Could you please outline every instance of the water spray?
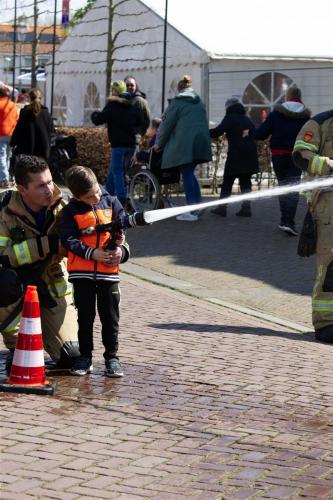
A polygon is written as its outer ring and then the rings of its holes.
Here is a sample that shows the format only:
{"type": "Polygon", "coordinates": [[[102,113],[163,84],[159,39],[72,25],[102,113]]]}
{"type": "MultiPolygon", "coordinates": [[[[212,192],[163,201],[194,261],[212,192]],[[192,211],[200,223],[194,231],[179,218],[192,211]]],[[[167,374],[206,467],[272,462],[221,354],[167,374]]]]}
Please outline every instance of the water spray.
{"type": "Polygon", "coordinates": [[[212,207],[220,205],[239,203],[248,200],[259,200],[259,199],[282,195],[293,192],[303,192],[310,191],[315,189],[333,186],[333,176],[329,177],[319,179],[296,184],[261,190],[257,192],[253,192],[237,195],[233,195],[229,197],[208,202],[156,210],[147,211],[142,213],[142,220],[147,224],[173,217],[181,214],[212,207]]]}
{"type": "Polygon", "coordinates": [[[133,214],[124,214],[115,221],[104,224],[99,224],[95,226],[89,227],[81,231],[81,234],[86,235],[106,231],[112,233],[112,241],[111,246],[115,244],[116,233],[118,233],[124,229],[133,228],[137,226],[142,226],[173,217],[181,214],[212,207],[220,205],[231,204],[242,202],[248,200],[255,200],[282,195],[293,192],[303,192],[310,191],[315,189],[333,186],[333,176],[323,178],[316,180],[291,185],[262,190],[258,192],[254,192],[238,195],[233,195],[229,197],[208,202],[190,205],[140,212],[136,212],[133,214]]]}

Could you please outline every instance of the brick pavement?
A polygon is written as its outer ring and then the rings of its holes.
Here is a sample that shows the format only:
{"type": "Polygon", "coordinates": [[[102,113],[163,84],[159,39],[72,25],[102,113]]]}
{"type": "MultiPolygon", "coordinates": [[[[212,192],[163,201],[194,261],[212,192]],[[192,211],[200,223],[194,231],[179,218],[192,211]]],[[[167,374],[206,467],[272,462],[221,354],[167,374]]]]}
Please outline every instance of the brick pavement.
{"type": "Polygon", "coordinates": [[[332,347],[313,342],[313,334],[301,334],[222,308],[125,276],[123,280],[122,327],[120,353],[126,374],[122,380],[107,379],[102,375],[101,346],[97,343],[94,375],[86,377],[58,376],[59,388],[55,397],[9,394],[1,394],[2,500],[47,499],[137,499],[142,498],[171,499],[266,499],[333,498],[333,448],[332,347]]]}
{"type": "MultiPolygon", "coordinates": [[[[296,254],[298,238],[287,236],[278,229],[279,215],[278,198],[268,199],[252,203],[253,218],[243,219],[234,215],[239,208],[238,204],[228,207],[228,215],[225,219],[214,215],[207,210],[199,221],[192,224],[171,219],[156,223],[151,226],[128,231],[128,239],[131,243],[132,257],[128,267],[131,273],[141,275],[152,271],[160,274],[156,281],[168,280],[168,286],[175,286],[193,295],[207,299],[227,302],[261,311],[285,320],[295,322],[311,329],[311,295],[315,271],[315,257],[301,258],[296,254]]],[[[302,197],[298,209],[296,223],[300,229],[305,213],[305,202],[302,197]]]]}

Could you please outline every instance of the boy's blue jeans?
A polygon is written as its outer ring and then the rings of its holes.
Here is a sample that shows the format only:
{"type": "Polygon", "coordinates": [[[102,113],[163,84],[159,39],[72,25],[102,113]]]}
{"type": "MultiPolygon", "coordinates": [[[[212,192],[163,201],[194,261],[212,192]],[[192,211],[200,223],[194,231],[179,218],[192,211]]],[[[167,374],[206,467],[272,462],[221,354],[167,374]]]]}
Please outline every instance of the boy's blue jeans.
{"type": "Polygon", "coordinates": [[[111,149],[112,155],[109,170],[106,182],[106,190],[112,195],[116,195],[123,206],[125,202],[127,197],[127,191],[125,181],[125,160],[134,154],[135,148],[127,147],[114,147],[111,149]]]}
{"type": "Polygon", "coordinates": [[[194,163],[188,163],[190,164],[185,164],[180,167],[183,179],[184,190],[185,192],[187,204],[193,204],[200,203],[202,198],[201,197],[200,187],[196,177],[194,171],[197,165],[194,163]]]}

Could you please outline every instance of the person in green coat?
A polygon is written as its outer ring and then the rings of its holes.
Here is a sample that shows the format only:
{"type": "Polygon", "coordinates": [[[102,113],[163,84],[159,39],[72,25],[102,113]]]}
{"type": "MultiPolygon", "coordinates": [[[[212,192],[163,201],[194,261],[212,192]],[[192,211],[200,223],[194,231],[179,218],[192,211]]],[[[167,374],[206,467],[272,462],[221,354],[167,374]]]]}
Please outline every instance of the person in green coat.
{"type": "MultiPolygon", "coordinates": [[[[161,168],[180,168],[182,175],[187,204],[195,204],[201,202],[201,196],[200,187],[194,172],[197,165],[203,163],[210,161],[212,157],[211,148],[211,142],[206,111],[203,103],[200,97],[192,88],[192,80],[190,76],[186,75],[178,82],[178,93],[171,101],[166,111],[161,124],[154,149],[158,151],[162,150],[162,161],[161,168]]],[[[198,220],[198,215],[192,212],[177,216],[177,220],[194,221],[198,220]]]]}

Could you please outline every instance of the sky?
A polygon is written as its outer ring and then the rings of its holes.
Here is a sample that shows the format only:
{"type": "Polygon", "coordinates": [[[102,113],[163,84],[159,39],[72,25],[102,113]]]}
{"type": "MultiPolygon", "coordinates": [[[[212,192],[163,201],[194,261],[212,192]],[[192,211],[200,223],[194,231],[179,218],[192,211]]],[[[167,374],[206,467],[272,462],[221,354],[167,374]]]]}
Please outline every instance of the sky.
{"type": "MultiPolygon", "coordinates": [[[[333,0],[317,0],[313,2],[305,0],[279,0],[275,2],[271,0],[206,0],[202,2],[191,0],[168,0],[168,19],[175,27],[201,47],[218,54],[265,55],[297,55],[333,57],[332,21],[333,17],[333,0]]],[[[146,4],[163,16],[166,0],[146,0],[146,4]]],[[[85,0],[70,0],[71,9],[76,9],[86,4],[85,0]]],[[[0,0],[1,4],[8,9],[14,5],[14,0],[0,0]]],[[[0,11],[0,22],[4,22],[9,14],[9,10],[0,11]]],[[[33,0],[17,0],[19,6],[29,3],[33,0]]],[[[50,10],[54,7],[54,0],[47,0],[50,10]]],[[[58,0],[59,9],[63,0],[58,0]]]]}

